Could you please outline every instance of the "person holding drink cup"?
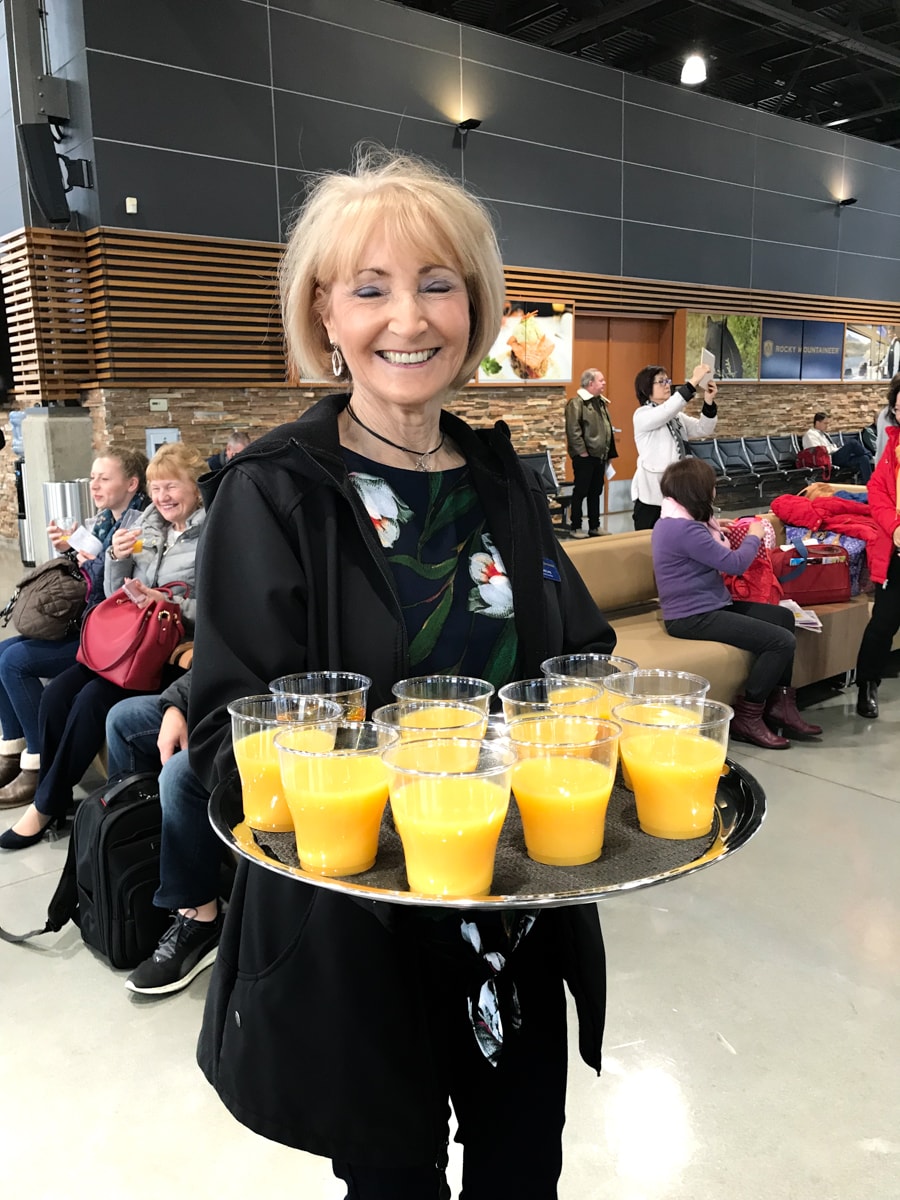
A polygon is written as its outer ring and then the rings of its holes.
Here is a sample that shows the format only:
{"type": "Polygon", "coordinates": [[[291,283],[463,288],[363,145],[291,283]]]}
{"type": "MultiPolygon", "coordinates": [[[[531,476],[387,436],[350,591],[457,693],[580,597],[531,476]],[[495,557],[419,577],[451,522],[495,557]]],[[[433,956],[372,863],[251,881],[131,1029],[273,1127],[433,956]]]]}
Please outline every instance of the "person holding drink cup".
{"type": "MultiPolygon", "coordinates": [[[[293,229],[280,274],[287,343],[298,378],[332,370],[341,387],[294,423],[265,435],[204,484],[209,512],[199,570],[200,605],[190,717],[192,763],[211,789],[234,768],[226,705],[293,671],[357,671],[372,679],[367,711],[389,704],[397,680],[442,674],[486,680],[491,687],[538,674],[546,657],[583,650],[611,653],[616,638],[556,541],[538,481],[527,478],[503,429],[475,430],[444,409],[490,347],[500,325],[505,287],[496,239],[487,214],[456,182],[417,160],[385,152],[317,181],[293,229]]],[[[200,1065],[235,1117],[264,1136],[329,1158],[353,1200],[428,1200],[446,1196],[447,1108],[451,1095],[459,1123],[466,1196],[554,1197],[561,1164],[567,1060],[564,978],[575,991],[583,1057],[598,1070],[605,1003],[605,958],[595,905],[560,908],[502,921],[498,914],[361,902],[284,878],[242,859],[211,984],[198,1053],[200,1065]],[[482,1009],[498,996],[502,1030],[482,1009]]],[[[438,737],[436,754],[446,756],[451,739],[438,737]]],[[[417,795],[431,785],[416,777],[417,795]]]]}

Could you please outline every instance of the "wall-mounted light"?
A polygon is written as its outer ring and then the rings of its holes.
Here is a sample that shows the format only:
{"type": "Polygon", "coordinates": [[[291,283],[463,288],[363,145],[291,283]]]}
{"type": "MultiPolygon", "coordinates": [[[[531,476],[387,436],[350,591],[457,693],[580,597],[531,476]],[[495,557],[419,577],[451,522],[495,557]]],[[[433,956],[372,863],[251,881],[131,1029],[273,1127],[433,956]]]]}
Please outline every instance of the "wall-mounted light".
{"type": "Polygon", "coordinates": [[[454,147],[458,149],[464,149],[466,145],[468,135],[471,131],[479,128],[483,122],[479,119],[475,118],[468,118],[458,122],[455,127],[454,142],[454,147]]]}
{"type": "Polygon", "coordinates": [[[685,61],[682,68],[680,80],[682,84],[695,86],[705,81],[707,74],[705,58],[698,54],[691,54],[685,61]]]}
{"type": "Polygon", "coordinates": [[[858,198],[854,197],[846,197],[835,202],[838,210],[854,205],[858,202],[858,198]]]}

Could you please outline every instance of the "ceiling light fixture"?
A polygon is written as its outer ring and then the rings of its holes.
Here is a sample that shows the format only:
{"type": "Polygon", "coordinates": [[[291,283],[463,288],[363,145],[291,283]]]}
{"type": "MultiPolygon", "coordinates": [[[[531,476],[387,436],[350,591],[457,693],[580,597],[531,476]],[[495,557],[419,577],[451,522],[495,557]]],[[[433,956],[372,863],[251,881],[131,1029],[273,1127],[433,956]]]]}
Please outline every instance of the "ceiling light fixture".
{"type": "Polygon", "coordinates": [[[704,58],[698,54],[691,54],[685,61],[682,68],[680,80],[682,84],[694,86],[705,81],[707,76],[706,63],[704,58]]]}
{"type": "Polygon", "coordinates": [[[837,127],[845,124],[851,121],[853,119],[850,117],[843,117],[826,123],[826,127],[837,127]]]}

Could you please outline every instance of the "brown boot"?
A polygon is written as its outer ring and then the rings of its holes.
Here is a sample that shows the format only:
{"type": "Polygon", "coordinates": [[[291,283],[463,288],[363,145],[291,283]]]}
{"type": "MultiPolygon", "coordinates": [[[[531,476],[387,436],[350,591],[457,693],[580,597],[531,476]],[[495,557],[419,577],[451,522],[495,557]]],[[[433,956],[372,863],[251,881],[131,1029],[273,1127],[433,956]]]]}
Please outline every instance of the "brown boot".
{"type": "Polygon", "coordinates": [[[11,755],[4,754],[0,755],[0,790],[9,783],[16,778],[20,771],[20,753],[10,754],[11,755]]]}
{"type": "Polygon", "coordinates": [[[764,706],[762,702],[751,702],[742,697],[737,697],[734,702],[734,715],[730,727],[730,736],[736,740],[745,742],[767,749],[786,749],[792,744],[786,739],[777,735],[770,730],[763,719],[764,706]]]}
{"type": "Polygon", "coordinates": [[[793,736],[806,737],[821,736],[823,727],[806,722],[796,707],[796,689],[789,687],[777,687],[770,694],[765,704],[764,719],[771,729],[781,729],[783,733],[793,736]]]}
{"type": "Polygon", "coordinates": [[[30,803],[33,799],[37,789],[39,774],[38,770],[21,770],[13,781],[0,789],[0,809],[14,808],[30,803]]]}

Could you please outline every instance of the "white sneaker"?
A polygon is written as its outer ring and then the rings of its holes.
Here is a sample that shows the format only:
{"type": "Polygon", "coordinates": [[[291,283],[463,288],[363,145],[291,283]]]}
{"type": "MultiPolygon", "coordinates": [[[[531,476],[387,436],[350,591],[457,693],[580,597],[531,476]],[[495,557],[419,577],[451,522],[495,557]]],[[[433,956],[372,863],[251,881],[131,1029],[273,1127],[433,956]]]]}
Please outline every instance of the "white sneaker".
{"type": "Polygon", "coordinates": [[[575,538],[581,539],[586,538],[590,535],[584,529],[580,528],[571,531],[571,536],[575,538]]]}

